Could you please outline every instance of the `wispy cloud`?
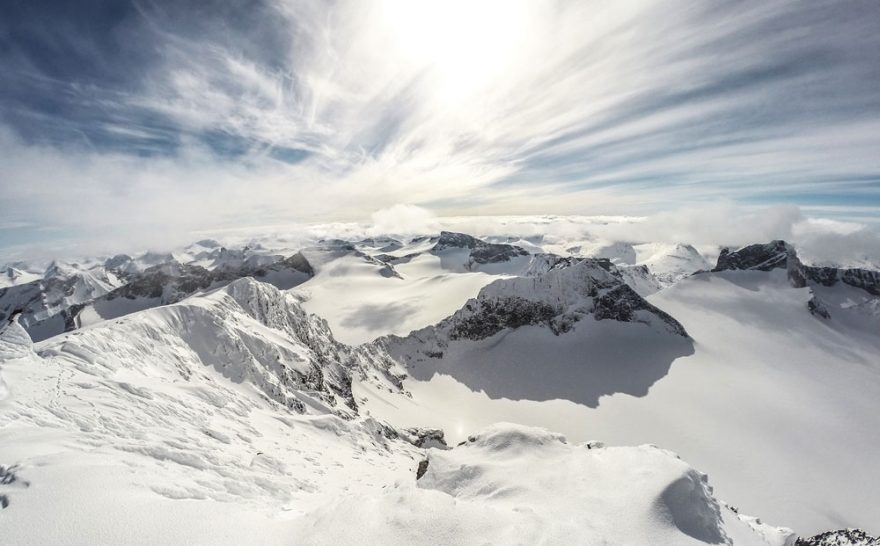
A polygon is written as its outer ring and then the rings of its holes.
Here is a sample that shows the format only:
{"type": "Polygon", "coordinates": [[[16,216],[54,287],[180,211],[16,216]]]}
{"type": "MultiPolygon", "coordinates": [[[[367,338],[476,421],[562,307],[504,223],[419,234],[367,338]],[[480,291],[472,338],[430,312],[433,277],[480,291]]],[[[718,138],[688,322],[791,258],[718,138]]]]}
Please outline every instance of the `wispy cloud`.
{"type": "Polygon", "coordinates": [[[366,219],[372,211],[402,202],[427,206],[439,214],[486,213],[648,213],[722,199],[755,205],[781,203],[837,208],[834,216],[880,216],[880,66],[875,60],[880,38],[874,27],[880,8],[874,1],[739,3],[484,0],[480,2],[256,0],[244,3],[109,2],[84,15],[58,5],[46,14],[35,7],[14,7],[0,26],[2,86],[1,204],[9,221],[57,226],[74,232],[132,237],[206,227],[324,219],[366,219]]]}

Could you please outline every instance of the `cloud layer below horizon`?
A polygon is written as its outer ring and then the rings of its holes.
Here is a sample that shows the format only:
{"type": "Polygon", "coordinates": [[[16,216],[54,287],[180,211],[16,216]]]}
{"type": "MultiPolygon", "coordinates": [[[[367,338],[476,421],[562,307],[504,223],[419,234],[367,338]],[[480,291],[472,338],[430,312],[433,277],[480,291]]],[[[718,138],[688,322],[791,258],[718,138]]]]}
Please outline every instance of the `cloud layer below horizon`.
{"type": "Polygon", "coordinates": [[[539,0],[421,2],[417,0],[192,2],[90,0],[76,5],[44,0],[4,5],[0,28],[0,207],[4,211],[0,247],[107,237],[160,240],[183,231],[295,221],[366,220],[372,212],[396,203],[414,203],[440,214],[649,214],[724,200],[746,206],[796,204],[808,215],[875,223],[880,215],[880,35],[873,25],[880,15],[876,2],[623,2],[539,0]]]}

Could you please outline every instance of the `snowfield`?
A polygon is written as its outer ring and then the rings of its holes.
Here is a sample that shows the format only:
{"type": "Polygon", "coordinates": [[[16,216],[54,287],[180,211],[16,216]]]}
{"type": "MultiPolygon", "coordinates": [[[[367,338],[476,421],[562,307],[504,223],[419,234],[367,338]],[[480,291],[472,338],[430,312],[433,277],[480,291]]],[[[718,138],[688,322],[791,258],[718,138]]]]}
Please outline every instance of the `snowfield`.
{"type": "Polygon", "coordinates": [[[794,248],[779,241],[719,252],[717,267],[706,261],[712,249],[682,244],[606,240],[600,237],[498,233],[482,238],[450,231],[413,237],[394,234],[308,240],[299,248],[265,238],[238,248],[207,239],[176,251],[62,263],[46,268],[14,263],[0,297],[0,544],[683,544],[784,545],[875,544],[880,522],[880,412],[880,276],[871,270],[811,269],[797,260],[794,248]]]}
{"type": "MultiPolygon", "coordinates": [[[[793,535],[740,516],[715,499],[703,476],[668,452],[652,447],[604,448],[597,444],[571,445],[560,435],[516,425],[497,425],[474,435],[467,444],[448,451],[416,448],[370,417],[346,420],[332,414],[299,415],[267,395],[265,385],[257,376],[213,368],[160,332],[165,314],[153,309],[119,323],[96,327],[78,335],[116,340],[96,353],[82,349],[86,341],[63,341],[32,348],[24,330],[13,322],[0,337],[4,384],[0,430],[4,544],[294,543],[298,544],[551,543],[579,538],[589,542],[694,544],[735,539],[738,544],[783,544],[793,535]],[[152,342],[171,351],[155,356],[142,344],[152,342]],[[101,329],[128,329],[129,337],[116,337],[101,329]],[[130,367],[132,349],[144,352],[137,366],[130,367]],[[417,481],[417,468],[427,459],[427,472],[417,481]],[[151,323],[146,334],[136,333],[142,322],[151,323]],[[51,513],[51,524],[35,524],[51,513]]],[[[225,304],[224,297],[241,289],[234,285],[220,300],[192,301],[172,307],[197,309],[225,304]]],[[[228,329],[246,337],[238,325],[230,324],[228,329]]],[[[267,326],[281,339],[285,331],[267,326]]]]}
{"type": "Polygon", "coordinates": [[[652,303],[680,321],[693,341],[693,349],[679,355],[666,370],[657,354],[649,358],[645,351],[669,345],[669,338],[652,339],[646,328],[643,334],[627,336],[624,329],[641,325],[584,325],[585,335],[597,338],[579,343],[576,331],[556,337],[547,329],[530,325],[460,349],[440,360],[428,359],[415,365],[403,385],[412,397],[391,396],[365,385],[354,389],[370,401],[365,406],[373,415],[399,425],[444,428],[453,442],[462,440],[472,430],[503,420],[555,429],[580,442],[597,437],[611,444],[626,445],[649,442],[674,450],[709,474],[721,497],[746,511],[807,533],[832,528],[863,526],[877,533],[880,520],[880,467],[872,456],[880,444],[880,416],[875,409],[880,392],[880,317],[864,313],[865,292],[843,288],[840,305],[852,305],[849,315],[841,309],[827,322],[808,313],[809,288],[793,289],[782,271],[770,272],[728,272],[700,274],[648,298],[652,303]],[[586,393],[614,385],[615,372],[628,381],[644,381],[640,390],[617,383],[617,393],[605,391],[593,410],[586,393]],[[636,365],[637,372],[619,367],[636,365]],[[480,363],[462,369],[466,362],[480,363]]]}

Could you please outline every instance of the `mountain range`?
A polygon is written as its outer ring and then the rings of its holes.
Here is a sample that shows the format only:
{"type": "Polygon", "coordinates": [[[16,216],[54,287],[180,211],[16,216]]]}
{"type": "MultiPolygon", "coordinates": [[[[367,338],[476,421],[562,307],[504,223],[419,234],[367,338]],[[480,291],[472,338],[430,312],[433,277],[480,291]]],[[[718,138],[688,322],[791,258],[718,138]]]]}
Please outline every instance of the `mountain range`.
{"type": "Polygon", "coordinates": [[[19,262],[5,266],[0,303],[0,520],[11,543],[161,542],[214,543],[549,543],[680,544],[872,544],[880,530],[880,469],[873,458],[880,441],[880,273],[871,269],[804,264],[793,245],[780,240],[702,253],[693,245],[618,241],[547,241],[535,236],[484,237],[445,231],[418,235],[382,234],[354,240],[318,237],[294,250],[284,241],[226,245],[207,239],[177,250],[43,264],[19,262]]]}

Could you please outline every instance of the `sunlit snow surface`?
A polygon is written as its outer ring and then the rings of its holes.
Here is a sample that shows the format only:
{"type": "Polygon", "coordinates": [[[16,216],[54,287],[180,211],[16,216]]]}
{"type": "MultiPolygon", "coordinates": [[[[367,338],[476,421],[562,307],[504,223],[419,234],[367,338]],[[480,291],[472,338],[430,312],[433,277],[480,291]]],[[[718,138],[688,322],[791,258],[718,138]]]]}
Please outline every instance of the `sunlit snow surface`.
{"type": "MultiPolygon", "coordinates": [[[[332,415],[296,415],[264,396],[249,381],[233,382],[182,349],[175,365],[193,373],[184,381],[180,372],[151,361],[132,367],[126,341],[119,338],[120,352],[107,347],[100,355],[86,354],[77,342],[44,344],[40,355],[33,353],[22,328],[12,323],[0,339],[4,382],[0,441],[4,480],[1,486],[3,541],[10,544],[286,543],[295,544],[527,543],[584,540],[588,542],[694,544],[735,539],[737,544],[783,544],[789,533],[741,517],[716,500],[701,475],[670,453],[651,447],[612,448],[567,444],[561,435],[515,425],[497,425],[475,435],[468,444],[449,451],[422,449],[389,437],[381,425],[368,417],[347,421],[332,415]],[[427,473],[416,482],[416,468],[423,459],[429,460],[427,473]]],[[[174,342],[172,331],[162,327],[159,309],[110,327],[130,331],[132,344],[146,352],[174,342]],[[155,321],[149,335],[139,331],[147,318],[155,321]]]]}
{"type": "MultiPolygon", "coordinates": [[[[873,455],[880,445],[880,414],[875,410],[880,390],[880,316],[865,311],[839,312],[827,323],[806,312],[807,289],[792,289],[782,273],[730,272],[692,276],[648,299],[680,321],[694,340],[694,355],[679,358],[643,397],[617,394],[602,398],[595,410],[565,398],[546,400],[544,396],[517,396],[515,400],[468,388],[465,380],[440,371],[428,381],[408,380],[405,384],[413,398],[394,397],[362,386],[372,415],[403,425],[435,426],[444,429],[457,442],[471,431],[500,420],[546,427],[579,441],[595,438],[621,445],[649,442],[674,450],[709,474],[722,498],[769,521],[788,525],[804,533],[849,526],[871,526],[880,520],[880,468],[873,455]]],[[[576,360],[542,328],[526,327],[499,337],[483,357],[471,353],[471,360],[489,361],[502,355],[534,354],[534,366],[559,371],[561,363],[590,362],[589,353],[576,360]]],[[[540,372],[520,369],[520,377],[531,376],[536,384],[520,386],[519,392],[541,392],[540,372]]],[[[848,294],[855,302],[866,299],[858,290],[843,288],[834,292],[848,294]]],[[[652,346],[641,346],[646,362],[653,362],[652,346]]]]}
{"type": "MultiPolygon", "coordinates": [[[[848,286],[816,287],[813,292],[832,310],[830,321],[809,314],[810,288],[793,288],[782,270],[704,273],[719,248],[681,244],[610,241],[582,236],[500,235],[498,229],[482,233],[487,241],[519,245],[531,252],[606,257],[619,266],[634,289],[682,324],[690,338],[678,340],[644,324],[584,319],[559,336],[543,326],[524,326],[475,342],[458,342],[441,358],[407,369],[402,362],[384,360],[375,339],[430,327],[453,314],[493,281],[529,274],[530,257],[480,265],[461,249],[434,251],[432,239],[364,242],[352,235],[357,252],[340,251],[310,235],[300,241],[262,239],[259,253],[289,255],[301,250],[315,269],[313,278],[287,291],[245,278],[164,306],[105,321],[98,315],[84,317],[82,329],[31,346],[25,332],[13,322],[0,338],[0,506],[0,544],[160,543],[379,544],[443,543],[784,544],[790,534],[733,512],[721,499],[769,524],[794,528],[803,535],[850,526],[880,534],[880,468],[874,455],[880,445],[880,306],[863,291],[848,286]],[[396,437],[391,427],[442,427],[453,450],[420,449],[396,437]],[[314,362],[325,364],[326,377],[314,377],[314,362]],[[416,481],[416,469],[427,459],[426,475],[416,481]]],[[[174,258],[207,262],[198,244],[174,258]]]]}

